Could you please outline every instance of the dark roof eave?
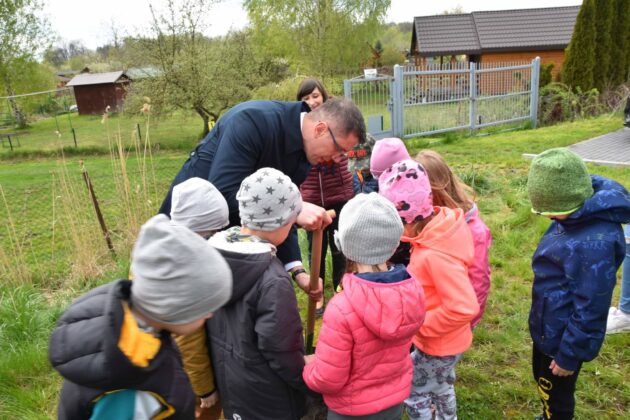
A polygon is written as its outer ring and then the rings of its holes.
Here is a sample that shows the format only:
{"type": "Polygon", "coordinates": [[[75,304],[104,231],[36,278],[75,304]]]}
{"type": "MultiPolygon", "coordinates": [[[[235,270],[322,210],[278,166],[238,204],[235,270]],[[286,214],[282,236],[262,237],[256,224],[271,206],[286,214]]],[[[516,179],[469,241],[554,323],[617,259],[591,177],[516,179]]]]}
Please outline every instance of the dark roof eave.
{"type": "Polygon", "coordinates": [[[560,45],[556,44],[554,45],[523,46],[515,47],[508,47],[490,48],[486,48],[482,49],[481,54],[485,53],[502,52],[508,52],[513,51],[517,52],[530,51],[542,51],[565,50],[568,45],[566,44],[560,45]]]}
{"type": "Polygon", "coordinates": [[[120,84],[129,83],[133,81],[130,79],[125,79],[123,80],[118,80],[114,82],[108,83],[95,83],[85,84],[73,85],[72,87],[92,86],[106,86],[120,84]]]}
{"type": "Polygon", "coordinates": [[[530,46],[512,47],[490,48],[475,50],[462,50],[440,51],[433,51],[419,52],[415,55],[422,57],[444,56],[451,55],[478,55],[487,53],[504,52],[542,51],[565,50],[568,45],[542,45],[540,46],[530,46]]]}
{"type": "Polygon", "coordinates": [[[480,50],[454,50],[452,51],[438,51],[422,52],[416,53],[417,56],[424,57],[444,56],[457,55],[478,55],[483,52],[480,50]]]}

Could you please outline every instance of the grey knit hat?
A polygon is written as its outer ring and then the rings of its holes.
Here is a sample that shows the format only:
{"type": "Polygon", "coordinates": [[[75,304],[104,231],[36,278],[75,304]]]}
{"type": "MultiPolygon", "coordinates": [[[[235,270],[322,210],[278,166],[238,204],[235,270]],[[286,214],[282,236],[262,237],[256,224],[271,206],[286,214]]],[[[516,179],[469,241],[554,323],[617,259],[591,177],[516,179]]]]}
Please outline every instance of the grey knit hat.
{"type": "Polygon", "coordinates": [[[593,195],[592,181],[587,168],[581,157],[568,149],[564,148],[553,148],[540,154],[534,158],[530,167],[527,185],[529,198],[532,204],[532,212],[546,216],[562,215],[572,213],[581,207],[586,199],[593,195]]]}
{"type": "Polygon", "coordinates": [[[403,224],[394,205],[385,198],[375,193],[359,194],[345,204],[339,216],[338,229],[335,233],[335,242],[344,255],[351,261],[364,264],[380,264],[385,262],[392,256],[399,244],[403,231],[403,224]]]}
{"type": "Polygon", "coordinates": [[[227,203],[225,199],[215,186],[208,181],[201,178],[193,177],[177,185],[173,188],[172,199],[171,220],[178,225],[184,226],[195,232],[220,230],[229,224],[229,212],[227,203]]]}
{"type": "Polygon", "coordinates": [[[216,249],[209,245],[207,241],[183,226],[173,225],[166,215],[156,215],[142,226],[132,254],[132,263],[134,278],[132,285],[132,306],[149,318],[162,323],[178,325],[195,321],[222,307],[230,298],[232,290],[232,273],[227,263],[216,249]]]}
{"type": "Polygon", "coordinates": [[[302,204],[301,195],[297,186],[293,184],[290,178],[277,169],[269,168],[262,168],[243,180],[236,196],[239,206],[239,212],[241,220],[241,225],[254,230],[265,231],[273,231],[289,223],[294,223],[296,217],[301,210],[302,204]]]}

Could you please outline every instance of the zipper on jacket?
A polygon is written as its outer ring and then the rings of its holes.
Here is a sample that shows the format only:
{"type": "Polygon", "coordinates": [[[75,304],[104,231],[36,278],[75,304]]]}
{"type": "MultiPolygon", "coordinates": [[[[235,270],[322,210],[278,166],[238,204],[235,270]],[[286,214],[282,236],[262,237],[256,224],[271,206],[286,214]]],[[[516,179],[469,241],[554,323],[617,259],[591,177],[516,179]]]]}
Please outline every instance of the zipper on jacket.
{"type": "Polygon", "coordinates": [[[321,199],[322,207],[325,208],[325,203],[324,199],[323,186],[321,174],[321,165],[318,169],[318,175],[320,191],[320,195],[321,199]]]}

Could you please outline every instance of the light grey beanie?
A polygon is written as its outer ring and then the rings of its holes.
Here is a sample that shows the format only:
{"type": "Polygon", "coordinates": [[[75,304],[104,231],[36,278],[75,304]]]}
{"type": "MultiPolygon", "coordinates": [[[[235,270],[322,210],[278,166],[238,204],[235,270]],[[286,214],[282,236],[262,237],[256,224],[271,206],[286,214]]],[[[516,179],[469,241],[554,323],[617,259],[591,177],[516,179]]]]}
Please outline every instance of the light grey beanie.
{"type": "Polygon", "coordinates": [[[184,226],[195,232],[220,230],[229,224],[229,212],[226,200],[216,187],[208,181],[201,178],[193,177],[175,186],[172,193],[172,199],[171,220],[178,225],[184,226]]]}
{"type": "Polygon", "coordinates": [[[352,261],[363,264],[380,264],[386,262],[394,253],[399,244],[403,231],[403,225],[396,209],[390,201],[376,193],[359,194],[345,204],[339,216],[338,229],[335,233],[335,242],[346,258],[352,261]]]}
{"type": "Polygon", "coordinates": [[[236,196],[239,206],[239,212],[241,220],[241,225],[254,230],[265,231],[273,231],[289,223],[293,223],[302,206],[302,199],[298,187],[292,183],[291,179],[279,170],[271,168],[262,168],[243,180],[236,196]]]}
{"type": "Polygon", "coordinates": [[[185,324],[201,318],[223,306],[230,298],[232,290],[232,273],[227,263],[217,250],[212,247],[208,242],[187,228],[181,226],[173,225],[166,215],[158,215],[153,217],[142,226],[132,254],[132,264],[134,276],[132,283],[132,306],[151,319],[166,324],[185,324]]]}

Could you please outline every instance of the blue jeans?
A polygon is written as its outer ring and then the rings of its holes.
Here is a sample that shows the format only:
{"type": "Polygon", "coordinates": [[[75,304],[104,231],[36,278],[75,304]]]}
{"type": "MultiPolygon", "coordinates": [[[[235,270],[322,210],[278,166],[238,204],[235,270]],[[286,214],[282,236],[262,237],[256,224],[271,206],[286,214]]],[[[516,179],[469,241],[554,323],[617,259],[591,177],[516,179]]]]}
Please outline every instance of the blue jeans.
{"type": "Polygon", "coordinates": [[[622,272],[621,289],[619,307],[620,310],[625,313],[630,313],[630,225],[625,225],[624,230],[626,245],[626,254],[622,266],[622,272]]]}

